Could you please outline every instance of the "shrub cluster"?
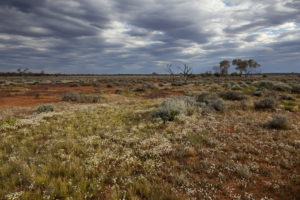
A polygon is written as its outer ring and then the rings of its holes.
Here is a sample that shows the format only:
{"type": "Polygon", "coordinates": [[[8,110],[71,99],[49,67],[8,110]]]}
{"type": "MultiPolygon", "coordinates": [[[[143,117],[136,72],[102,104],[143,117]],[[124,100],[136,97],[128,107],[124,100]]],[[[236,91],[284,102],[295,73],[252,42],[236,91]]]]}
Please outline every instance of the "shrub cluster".
{"type": "Polygon", "coordinates": [[[282,94],[279,96],[280,100],[294,100],[296,99],[292,96],[286,94],[282,94]]]}
{"type": "Polygon", "coordinates": [[[246,99],[246,97],[242,92],[229,90],[230,91],[225,91],[220,93],[219,95],[224,99],[229,100],[233,100],[240,101],[246,99]]]}
{"type": "Polygon", "coordinates": [[[63,101],[72,102],[90,103],[95,103],[99,102],[100,98],[99,96],[92,96],[82,95],[77,92],[73,91],[68,91],[62,98],[63,101]]]}
{"type": "Polygon", "coordinates": [[[271,120],[266,123],[267,127],[274,129],[280,129],[285,130],[289,128],[289,125],[287,117],[283,115],[278,115],[274,116],[271,120]]]}
{"type": "Polygon", "coordinates": [[[291,92],[296,94],[300,94],[300,84],[292,86],[291,92]]]}
{"type": "Polygon", "coordinates": [[[253,84],[255,85],[255,86],[259,88],[264,88],[272,90],[280,91],[284,91],[286,92],[291,91],[292,88],[287,84],[275,81],[259,81],[253,84]]]}
{"type": "Polygon", "coordinates": [[[158,109],[151,114],[152,118],[161,118],[164,122],[168,121],[172,121],[174,120],[176,115],[181,114],[187,114],[190,109],[193,109],[195,103],[193,99],[189,97],[183,96],[184,97],[169,98],[164,100],[160,106],[159,105],[158,109]]]}
{"type": "Polygon", "coordinates": [[[38,113],[47,112],[51,112],[55,110],[53,109],[55,109],[53,105],[42,105],[38,107],[37,110],[38,113]]]}
{"type": "Polygon", "coordinates": [[[202,92],[202,93],[198,95],[195,97],[195,101],[199,104],[196,104],[200,107],[202,107],[204,113],[208,113],[216,111],[219,112],[224,112],[224,111],[226,107],[225,102],[220,98],[216,95],[214,94],[212,95],[206,92],[202,92]]]}
{"type": "Polygon", "coordinates": [[[256,109],[275,109],[275,108],[277,104],[274,99],[270,98],[265,98],[259,101],[254,103],[255,110],[256,109]]]}

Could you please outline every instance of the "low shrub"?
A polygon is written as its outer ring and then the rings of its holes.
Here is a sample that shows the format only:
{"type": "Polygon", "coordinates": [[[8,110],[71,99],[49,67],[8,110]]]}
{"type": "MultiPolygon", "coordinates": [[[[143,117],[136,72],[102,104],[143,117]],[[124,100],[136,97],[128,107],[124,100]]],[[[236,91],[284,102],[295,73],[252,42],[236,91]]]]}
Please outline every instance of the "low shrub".
{"type": "Polygon", "coordinates": [[[116,89],[115,92],[115,94],[119,94],[123,93],[123,90],[121,89],[116,89]]]}
{"type": "Polygon", "coordinates": [[[47,112],[51,112],[55,110],[53,109],[55,109],[53,105],[42,105],[38,107],[37,110],[38,113],[47,112]]]}
{"type": "Polygon", "coordinates": [[[107,88],[111,88],[114,87],[110,84],[107,84],[106,86],[107,88]]]}
{"type": "Polygon", "coordinates": [[[145,90],[146,89],[142,86],[140,87],[138,87],[133,91],[138,92],[144,92],[145,90]]]}
{"type": "Polygon", "coordinates": [[[296,85],[293,85],[291,89],[291,92],[296,94],[300,94],[300,84],[296,85]]]}
{"type": "Polygon", "coordinates": [[[152,118],[161,118],[164,122],[169,121],[173,121],[177,115],[182,114],[188,114],[189,110],[193,107],[195,102],[194,102],[192,98],[184,96],[183,97],[169,98],[164,100],[161,104],[157,110],[151,113],[152,118]]]}
{"type": "Polygon", "coordinates": [[[276,101],[274,99],[270,98],[265,98],[259,101],[254,103],[255,110],[256,109],[275,109],[275,108],[277,105],[276,101]]]}
{"type": "Polygon", "coordinates": [[[272,90],[281,91],[285,91],[287,92],[291,90],[292,88],[287,84],[281,82],[273,81],[257,81],[259,82],[255,82],[254,85],[259,88],[264,88],[272,90]]]}
{"type": "Polygon", "coordinates": [[[289,125],[287,117],[283,115],[278,115],[274,116],[271,120],[267,122],[266,126],[272,129],[278,129],[287,130],[289,127],[289,125]]]}
{"type": "Polygon", "coordinates": [[[63,101],[72,102],[89,103],[95,103],[99,102],[100,98],[99,96],[92,96],[82,95],[77,92],[73,91],[68,91],[62,98],[63,101]]]}
{"type": "Polygon", "coordinates": [[[259,97],[261,97],[263,95],[263,91],[261,90],[257,90],[253,92],[253,95],[259,97]]]}
{"type": "Polygon", "coordinates": [[[281,94],[279,97],[280,100],[294,100],[296,99],[292,96],[285,94],[281,94]]]}
{"type": "Polygon", "coordinates": [[[144,86],[143,87],[146,89],[156,89],[157,87],[152,83],[146,83],[142,85],[144,86]]]}
{"type": "Polygon", "coordinates": [[[292,88],[287,84],[278,82],[274,82],[274,85],[272,89],[278,91],[286,92],[291,91],[292,88]]]}
{"type": "Polygon", "coordinates": [[[220,96],[224,99],[229,100],[233,100],[240,101],[246,99],[246,97],[242,92],[229,90],[230,91],[225,91],[220,93],[219,96],[220,96]]]}
{"type": "Polygon", "coordinates": [[[67,92],[66,92],[64,96],[62,98],[63,101],[67,101],[70,102],[70,101],[72,102],[79,101],[81,97],[79,93],[75,91],[69,91],[67,92]]]}
{"type": "Polygon", "coordinates": [[[214,111],[220,112],[224,112],[225,108],[226,110],[226,105],[224,101],[216,95],[214,94],[212,95],[206,92],[202,92],[202,93],[196,96],[195,99],[196,103],[198,103],[197,106],[202,107],[203,114],[204,113],[210,113],[214,111]]]}

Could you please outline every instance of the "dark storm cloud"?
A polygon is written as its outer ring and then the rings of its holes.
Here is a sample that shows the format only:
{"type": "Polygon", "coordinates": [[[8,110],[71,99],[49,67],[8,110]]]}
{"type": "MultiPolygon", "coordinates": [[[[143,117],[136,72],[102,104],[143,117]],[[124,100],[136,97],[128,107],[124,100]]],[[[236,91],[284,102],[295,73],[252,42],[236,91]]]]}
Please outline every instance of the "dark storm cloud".
{"type": "Polygon", "coordinates": [[[283,70],[295,71],[300,70],[298,64],[300,60],[299,53],[300,29],[299,25],[300,15],[300,5],[299,1],[273,0],[242,0],[229,0],[225,3],[220,0],[193,0],[189,1],[177,0],[113,0],[109,1],[103,0],[0,0],[0,71],[12,71],[21,66],[30,67],[33,71],[45,69],[51,72],[78,73],[150,73],[154,71],[163,72],[163,66],[169,62],[186,62],[194,68],[194,72],[202,72],[208,70],[222,59],[241,58],[253,58],[261,62],[266,71],[272,71],[272,66],[278,66],[280,56],[287,62],[289,67],[283,70]]]}

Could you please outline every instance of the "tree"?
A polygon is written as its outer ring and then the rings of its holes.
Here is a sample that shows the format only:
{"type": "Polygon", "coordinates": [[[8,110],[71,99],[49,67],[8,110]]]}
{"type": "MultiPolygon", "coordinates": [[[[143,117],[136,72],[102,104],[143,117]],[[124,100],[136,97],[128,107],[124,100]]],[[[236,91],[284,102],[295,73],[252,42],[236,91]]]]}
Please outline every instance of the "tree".
{"type": "Polygon", "coordinates": [[[241,75],[242,73],[247,71],[248,63],[248,61],[247,60],[235,59],[232,61],[232,65],[236,65],[236,68],[235,68],[238,72],[239,70],[241,75]]]}
{"type": "Polygon", "coordinates": [[[228,70],[230,67],[230,61],[226,60],[224,60],[219,63],[220,73],[223,75],[228,74],[228,70]]]}
{"type": "Polygon", "coordinates": [[[187,83],[188,79],[192,76],[192,68],[186,64],[182,63],[183,66],[181,68],[179,65],[178,69],[181,71],[184,78],[184,82],[187,83]]]}
{"type": "Polygon", "coordinates": [[[174,82],[175,78],[175,74],[172,67],[172,64],[167,64],[165,70],[168,74],[169,72],[170,77],[172,82],[174,82]]]}
{"type": "Polygon", "coordinates": [[[248,74],[252,72],[252,70],[254,70],[259,67],[261,66],[261,65],[252,59],[249,59],[248,62],[248,68],[246,73],[248,74]]]}
{"type": "Polygon", "coordinates": [[[236,65],[236,70],[240,71],[240,75],[241,74],[244,72],[246,75],[249,74],[258,67],[262,66],[261,65],[252,59],[247,60],[235,59],[232,61],[232,65],[236,65]]]}

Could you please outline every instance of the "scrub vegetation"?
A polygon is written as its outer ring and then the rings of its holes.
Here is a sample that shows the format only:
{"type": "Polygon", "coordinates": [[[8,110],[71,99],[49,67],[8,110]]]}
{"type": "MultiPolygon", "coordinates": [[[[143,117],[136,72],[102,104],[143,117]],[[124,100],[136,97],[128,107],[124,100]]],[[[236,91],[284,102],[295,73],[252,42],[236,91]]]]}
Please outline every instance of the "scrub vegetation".
{"type": "Polygon", "coordinates": [[[154,199],[261,199],[265,200],[276,199],[299,199],[299,179],[300,117],[298,87],[300,77],[288,75],[249,76],[245,77],[233,76],[218,77],[214,76],[199,76],[180,79],[180,77],[152,75],[144,77],[111,76],[101,77],[47,77],[52,83],[45,84],[36,77],[25,77],[9,78],[0,86],[0,93],[7,97],[0,97],[0,102],[6,102],[6,98],[23,100],[29,98],[36,101],[36,105],[11,106],[1,103],[0,120],[0,199],[154,199]],[[42,95],[37,99],[34,95],[37,91],[42,95]],[[18,85],[18,80],[26,84],[18,85]]]}

